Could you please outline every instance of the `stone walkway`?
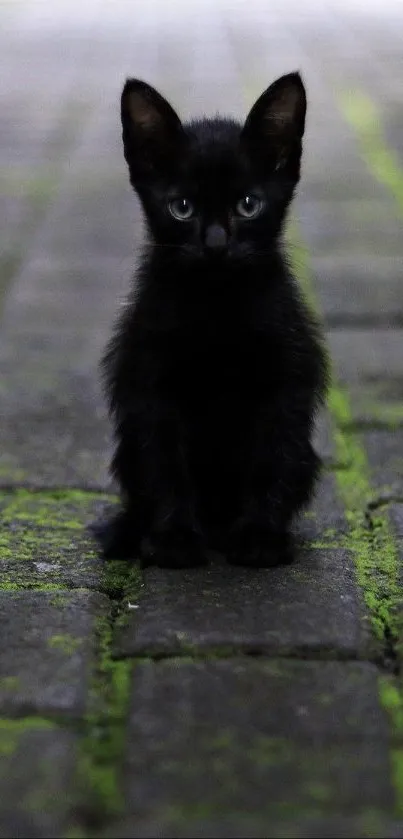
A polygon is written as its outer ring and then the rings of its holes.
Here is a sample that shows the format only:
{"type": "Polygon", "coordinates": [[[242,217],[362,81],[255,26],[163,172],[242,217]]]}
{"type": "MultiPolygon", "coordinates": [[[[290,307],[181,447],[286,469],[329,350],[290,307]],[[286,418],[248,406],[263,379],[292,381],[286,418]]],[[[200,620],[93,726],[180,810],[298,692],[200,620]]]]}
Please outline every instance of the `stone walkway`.
{"type": "Polygon", "coordinates": [[[2,111],[0,139],[1,218],[0,293],[0,486],[0,629],[0,835],[4,837],[202,837],[399,837],[403,835],[403,687],[402,682],[403,428],[403,7],[400,1],[278,0],[113,0],[36,2],[5,0],[0,4],[2,111]],[[137,569],[118,562],[103,565],[84,527],[117,502],[107,474],[110,434],[96,367],[116,310],[127,288],[141,231],[138,206],[129,189],[120,141],[119,96],[124,77],[135,74],[158,86],[185,115],[219,110],[241,116],[275,76],[296,68],[303,72],[310,101],[303,180],[289,234],[293,259],[307,293],[324,314],[335,372],[328,410],[317,436],[327,467],[315,502],[302,525],[307,544],[292,567],[250,572],[221,565],[187,572],[137,569]]]}

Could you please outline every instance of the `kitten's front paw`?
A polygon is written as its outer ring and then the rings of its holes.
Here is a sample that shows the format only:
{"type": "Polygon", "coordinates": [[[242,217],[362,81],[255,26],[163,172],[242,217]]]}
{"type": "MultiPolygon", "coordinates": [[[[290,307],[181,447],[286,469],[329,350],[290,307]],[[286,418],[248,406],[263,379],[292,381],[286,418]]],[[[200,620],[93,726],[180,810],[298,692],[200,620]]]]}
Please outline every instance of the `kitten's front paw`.
{"type": "Polygon", "coordinates": [[[111,559],[136,559],[139,551],[140,538],[133,524],[131,517],[128,512],[123,510],[118,513],[115,517],[105,522],[94,522],[89,528],[101,546],[103,557],[108,560],[111,559]]]}
{"type": "Polygon", "coordinates": [[[289,564],[293,559],[293,551],[290,536],[286,533],[274,533],[260,527],[246,526],[231,535],[227,553],[227,559],[230,564],[240,566],[267,568],[282,564],[289,564]]]}
{"type": "Polygon", "coordinates": [[[184,568],[200,566],[207,564],[207,558],[203,543],[198,535],[191,530],[179,529],[153,533],[145,539],[142,546],[142,559],[144,565],[151,564],[169,568],[184,568]]]}

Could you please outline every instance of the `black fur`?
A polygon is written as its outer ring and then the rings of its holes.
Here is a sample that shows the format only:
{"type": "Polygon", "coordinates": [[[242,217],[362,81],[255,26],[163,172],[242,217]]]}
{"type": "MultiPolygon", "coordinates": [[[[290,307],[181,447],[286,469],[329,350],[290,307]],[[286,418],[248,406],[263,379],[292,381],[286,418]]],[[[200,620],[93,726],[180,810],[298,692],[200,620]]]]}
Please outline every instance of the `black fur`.
{"type": "Polygon", "coordinates": [[[265,566],[291,560],[290,521],[311,496],[320,462],[312,447],[311,436],[315,412],[324,396],[326,384],[325,356],[317,326],[306,309],[281,249],[280,236],[286,212],[298,181],[306,105],[304,88],[298,73],[280,78],[258,99],[243,127],[230,119],[203,119],[183,126],[172,108],[153,88],[137,80],[127,80],[122,95],[123,142],[132,184],[142,201],[150,235],[130,298],[120,318],[103,362],[107,392],[118,443],[111,468],[122,490],[122,508],[116,519],[104,526],[104,555],[111,557],[137,557],[166,566],[185,566],[205,563],[207,547],[219,547],[232,563],[265,566]],[[168,206],[171,200],[184,197],[194,203],[195,215],[187,221],[174,218],[168,206]],[[252,220],[237,215],[237,201],[250,194],[261,202],[261,212],[252,220]]]}

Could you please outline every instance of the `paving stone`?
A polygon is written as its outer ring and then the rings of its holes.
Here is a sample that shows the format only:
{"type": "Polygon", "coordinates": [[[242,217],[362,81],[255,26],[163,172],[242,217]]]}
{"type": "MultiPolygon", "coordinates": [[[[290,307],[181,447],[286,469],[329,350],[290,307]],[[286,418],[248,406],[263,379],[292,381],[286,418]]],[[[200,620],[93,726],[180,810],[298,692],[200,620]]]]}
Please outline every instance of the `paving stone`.
{"type": "Polygon", "coordinates": [[[360,441],[366,452],[371,472],[371,484],[374,489],[374,497],[380,493],[386,492],[398,494],[403,494],[403,429],[400,428],[394,431],[370,430],[358,435],[360,441]]]}
{"type": "Polygon", "coordinates": [[[234,827],[236,835],[271,836],[270,827],[288,819],[300,810],[329,819],[340,815],[382,810],[388,815],[393,802],[387,745],[387,724],[377,700],[377,670],[370,665],[333,662],[267,662],[236,659],[231,661],[142,663],[137,666],[134,673],[126,757],[123,774],[133,836],[182,836],[186,827],[193,836],[193,823],[202,835],[201,824],[214,828],[203,835],[230,836],[229,827],[234,827]],[[240,835],[235,830],[239,820],[241,825],[240,835]]]}
{"type": "Polygon", "coordinates": [[[326,466],[331,467],[337,465],[338,461],[334,443],[331,417],[327,411],[321,411],[317,419],[314,431],[313,440],[313,444],[317,452],[326,466]]]}
{"type": "Polygon", "coordinates": [[[329,329],[327,333],[327,340],[338,377],[341,381],[355,387],[357,384],[401,377],[402,371],[401,361],[403,342],[403,329],[377,329],[376,331],[368,329],[357,330],[349,329],[329,329]]]}
{"type": "Polygon", "coordinates": [[[393,103],[393,105],[388,107],[383,103],[382,110],[382,121],[384,134],[388,147],[394,150],[401,165],[403,165],[403,128],[402,105],[401,100],[400,103],[393,103]]]}
{"type": "Polygon", "coordinates": [[[390,516],[394,526],[396,532],[399,537],[403,537],[403,494],[400,503],[394,503],[390,505],[389,510],[390,516]]]}
{"type": "Polygon", "coordinates": [[[50,839],[56,836],[63,836],[71,825],[71,820],[74,765],[76,753],[76,739],[74,733],[44,719],[31,717],[24,719],[14,720],[0,719],[0,836],[6,838],[11,836],[31,839],[50,839]]]}
{"type": "Polygon", "coordinates": [[[60,377],[60,391],[53,393],[38,389],[31,404],[19,408],[9,400],[0,427],[0,486],[5,487],[24,484],[31,487],[45,488],[50,487],[81,487],[85,489],[115,491],[108,472],[111,455],[110,427],[105,416],[97,416],[100,406],[100,399],[91,389],[92,382],[82,377],[78,380],[71,376],[67,382],[60,377]],[[42,405],[35,404],[38,398],[42,405]]]}
{"type": "Polygon", "coordinates": [[[403,271],[401,257],[377,256],[363,252],[362,254],[347,253],[336,257],[330,256],[312,257],[312,265],[315,278],[315,287],[324,318],[328,326],[366,326],[386,327],[402,325],[403,317],[401,302],[401,292],[403,271]]]}
{"type": "Polygon", "coordinates": [[[103,580],[103,564],[97,545],[88,533],[77,530],[50,530],[45,527],[10,527],[6,525],[0,534],[0,590],[10,587],[32,588],[46,586],[77,588],[103,589],[106,584],[103,580]]]}
{"type": "Polygon", "coordinates": [[[117,270],[116,261],[100,262],[86,270],[82,264],[74,263],[70,266],[50,259],[38,259],[25,268],[7,301],[4,311],[4,326],[0,343],[2,419],[0,434],[0,481],[3,486],[24,482],[32,486],[81,486],[101,489],[111,487],[108,470],[111,453],[111,427],[106,415],[106,402],[101,390],[99,361],[111,332],[112,323],[119,304],[119,295],[127,285],[127,271],[117,270]]]}
{"type": "Polygon", "coordinates": [[[304,512],[295,527],[295,531],[301,539],[301,544],[310,544],[333,545],[343,538],[348,531],[348,527],[343,507],[338,495],[337,484],[334,474],[323,472],[317,486],[315,495],[310,505],[304,512]]]}
{"type": "MultiPolygon", "coordinates": [[[[113,257],[121,262],[133,254],[134,242],[138,241],[138,230],[135,238],[133,232],[138,226],[136,209],[138,205],[129,186],[123,162],[117,175],[113,178],[105,174],[100,160],[100,169],[76,180],[74,184],[70,183],[69,188],[64,190],[38,244],[38,253],[47,253],[54,258],[68,260],[71,253],[82,259],[90,261],[95,253],[99,259],[113,257]],[[105,205],[105,195],[108,199],[105,205]]],[[[111,294],[114,287],[114,277],[110,277],[111,294]]]]}
{"type": "Polygon", "coordinates": [[[301,552],[296,561],[288,567],[255,570],[231,567],[216,556],[208,568],[181,571],[150,568],[146,570],[137,609],[130,612],[116,644],[119,655],[173,654],[188,651],[201,652],[219,648],[275,654],[315,655],[330,649],[344,656],[363,655],[369,641],[369,628],[362,620],[363,614],[352,561],[348,551],[341,549],[321,549],[301,552]]]}
{"type": "MultiPolygon", "coordinates": [[[[246,813],[237,813],[233,816],[223,813],[217,816],[195,817],[191,820],[192,836],[202,839],[213,836],[225,839],[232,837],[236,839],[299,839],[382,839],[400,839],[402,832],[402,823],[394,822],[385,815],[371,813],[355,816],[344,816],[340,814],[330,814],[326,816],[311,816],[291,805],[289,809],[292,814],[278,817],[269,813],[262,820],[258,814],[246,813]]],[[[143,825],[141,834],[137,828],[137,821],[134,817],[109,827],[108,832],[102,835],[106,837],[122,837],[126,839],[133,837],[155,837],[157,829],[161,839],[180,839],[189,836],[186,818],[181,821],[179,817],[156,823],[149,820],[143,825]]]]}
{"type": "Polygon", "coordinates": [[[310,247],[315,254],[337,255],[349,253],[361,254],[366,252],[368,262],[372,255],[402,255],[401,224],[392,204],[386,198],[382,201],[372,200],[355,201],[351,199],[344,202],[331,203],[331,200],[310,202],[305,201],[299,211],[301,227],[310,247]]]}
{"type": "MultiPolygon", "coordinates": [[[[99,357],[108,338],[121,299],[127,289],[131,269],[124,268],[114,259],[95,261],[87,266],[77,258],[69,262],[39,257],[26,264],[4,306],[1,340],[2,388],[7,386],[7,380],[14,372],[19,400],[23,396],[21,392],[23,384],[29,398],[44,384],[50,385],[49,376],[53,373],[53,385],[62,374],[91,374],[97,382],[99,357]]],[[[9,395],[12,401],[12,391],[9,395]]]]}
{"type": "Polygon", "coordinates": [[[0,653],[0,708],[2,713],[19,716],[37,713],[45,714],[52,713],[80,716],[85,709],[86,693],[94,643],[93,634],[97,618],[105,614],[108,602],[103,596],[86,592],[64,592],[56,589],[45,591],[22,591],[0,590],[0,618],[2,645],[0,653]]]}

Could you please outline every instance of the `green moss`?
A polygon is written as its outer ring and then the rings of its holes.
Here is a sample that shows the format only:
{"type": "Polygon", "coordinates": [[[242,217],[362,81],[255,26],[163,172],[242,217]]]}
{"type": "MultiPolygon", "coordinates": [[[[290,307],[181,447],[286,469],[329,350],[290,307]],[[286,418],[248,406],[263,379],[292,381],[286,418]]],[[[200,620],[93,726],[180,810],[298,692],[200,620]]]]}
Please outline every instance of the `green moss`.
{"type": "Polygon", "coordinates": [[[388,715],[393,727],[393,731],[396,741],[392,746],[391,751],[391,759],[394,783],[397,795],[397,802],[398,816],[403,818],[403,746],[397,741],[402,740],[403,732],[403,699],[400,685],[398,685],[393,677],[380,676],[378,680],[379,692],[381,703],[388,715]]]}
{"type": "Polygon", "coordinates": [[[379,676],[378,683],[379,692],[383,706],[388,713],[393,717],[395,732],[403,735],[403,698],[394,678],[383,676],[379,676]]]}
{"type": "Polygon", "coordinates": [[[396,790],[397,815],[401,818],[403,817],[403,746],[393,745],[390,753],[395,790],[396,790]]]}
{"type": "Polygon", "coordinates": [[[64,607],[65,603],[65,591],[67,590],[60,589],[60,592],[50,599],[50,605],[56,608],[64,607]]]}
{"type": "Polygon", "coordinates": [[[35,731],[52,730],[56,729],[56,724],[46,719],[38,717],[25,717],[24,719],[12,720],[0,718],[0,756],[7,756],[12,755],[18,746],[20,737],[25,733],[31,731],[35,731]]]}
{"type": "Polygon", "coordinates": [[[111,618],[98,618],[96,623],[97,657],[91,682],[88,711],[86,718],[86,734],[82,746],[78,770],[79,786],[86,791],[86,805],[93,812],[104,817],[115,815],[121,811],[124,803],[121,788],[121,776],[131,684],[131,676],[134,664],[130,659],[116,660],[113,656],[113,645],[114,633],[123,621],[128,600],[138,600],[141,578],[139,569],[133,564],[112,562],[105,565],[102,585],[111,597],[111,618]]]}
{"type": "MultiPolygon", "coordinates": [[[[7,463],[0,463],[0,477],[7,480],[7,482],[21,482],[27,479],[27,474],[25,470],[21,468],[15,468],[7,463]]],[[[4,265],[4,260],[0,259],[0,305],[2,292],[6,289],[10,277],[7,268],[10,268],[8,261],[4,265]]],[[[20,263],[18,255],[12,262],[12,270],[17,270],[20,263]]]]}
{"type": "Polygon", "coordinates": [[[100,503],[109,504],[115,504],[117,499],[115,495],[72,489],[61,489],[41,491],[35,491],[24,489],[17,489],[12,495],[8,494],[8,501],[2,514],[2,521],[6,524],[28,524],[41,527],[71,530],[81,530],[94,509],[95,505],[100,503]]]}
{"type": "Polygon", "coordinates": [[[322,539],[315,540],[308,542],[304,545],[304,549],[315,550],[323,550],[336,549],[341,547],[345,547],[345,543],[343,539],[341,538],[327,541],[326,539],[320,540],[322,539]]]}
{"type": "Polygon", "coordinates": [[[21,680],[17,676],[5,676],[0,678],[0,690],[13,691],[17,689],[21,680]]]}
{"type": "Polygon", "coordinates": [[[120,600],[124,595],[128,582],[129,576],[132,572],[136,573],[136,566],[133,566],[132,563],[122,560],[111,560],[105,564],[102,581],[104,589],[111,599],[116,600],[114,599],[120,600]]]}
{"type": "MultiPolygon", "coordinates": [[[[59,585],[55,583],[39,583],[35,581],[19,580],[6,580],[2,579],[0,583],[0,592],[16,592],[26,590],[30,590],[40,592],[60,592],[64,589],[59,585]]],[[[82,589],[75,589],[75,591],[84,590],[82,589]]]]}
{"type": "Polygon", "coordinates": [[[99,648],[99,656],[96,670],[93,677],[90,700],[90,709],[86,718],[87,735],[83,741],[79,766],[79,781],[85,785],[87,803],[90,794],[90,807],[106,816],[119,813],[123,807],[123,799],[120,784],[120,774],[124,751],[125,734],[130,688],[130,681],[133,664],[130,660],[116,661],[112,659],[112,628],[107,620],[99,619],[97,629],[99,648]]]}
{"type": "Polygon", "coordinates": [[[53,649],[57,649],[67,655],[73,655],[76,651],[78,647],[82,644],[82,638],[76,638],[68,634],[59,634],[55,635],[48,639],[48,646],[53,649]]]}
{"type": "Polygon", "coordinates": [[[326,784],[322,783],[318,781],[307,781],[304,790],[307,795],[311,800],[320,804],[331,802],[334,797],[334,788],[333,790],[326,784]]]}
{"type": "Polygon", "coordinates": [[[398,155],[386,145],[383,135],[380,116],[374,102],[361,90],[350,90],[341,92],[338,99],[340,108],[344,116],[356,133],[361,153],[371,173],[394,197],[400,213],[403,214],[403,171],[400,165],[398,155]]]}

